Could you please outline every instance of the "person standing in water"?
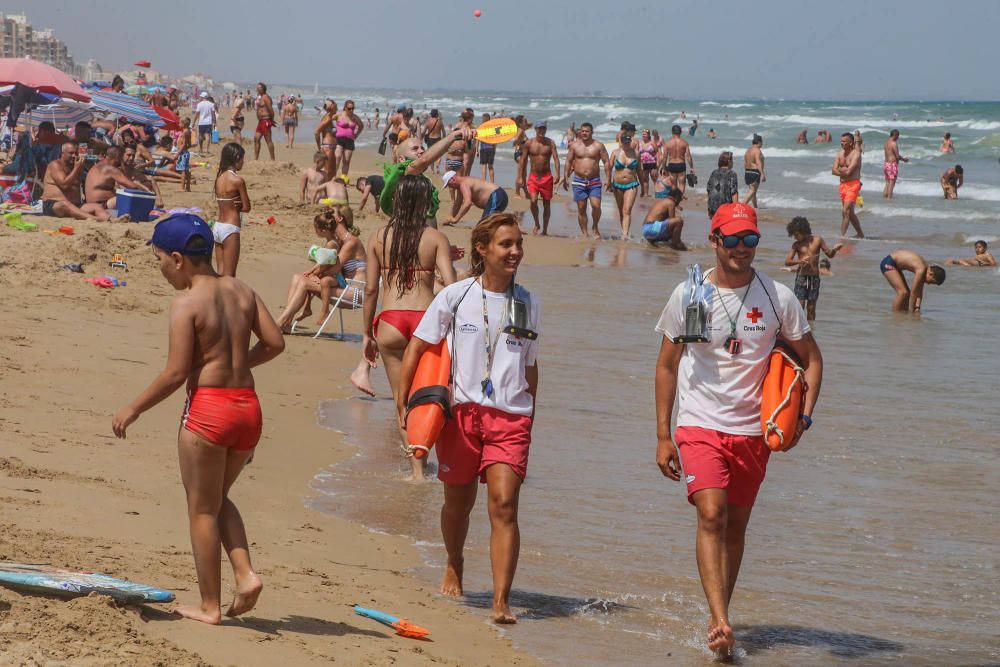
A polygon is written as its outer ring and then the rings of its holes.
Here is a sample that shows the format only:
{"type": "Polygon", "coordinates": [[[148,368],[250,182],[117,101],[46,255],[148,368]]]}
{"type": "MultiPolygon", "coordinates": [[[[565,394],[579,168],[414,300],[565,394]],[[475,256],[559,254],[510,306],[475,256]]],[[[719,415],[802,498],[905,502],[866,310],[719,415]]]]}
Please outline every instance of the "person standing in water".
{"type": "Polygon", "coordinates": [[[604,144],[593,139],[593,127],[591,123],[583,122],[578,132],[578,139],[569,146],[562,184],[563,190],[568,190],[571,177],[573,198],[577,205],[578,211],[578,221],[582,237],[587,238],[587,204],[590,203],[593,229],[591,233],[593,238],[601,239],[598,227],[601,216],[602,185],[599,168],[602,163],[609,183],[611,182],[611,166],[609,156],[604,144]]]}
{"type": "Polygon", "coordinates": [[[215,197],[218,205],[218,217],[212,227],[215,244],[216,269],[220,275],[235,276],[240,254],[240,238],[242,215],[251,211],[251,204],[244,179],[237,172],[243,168],[245,149],[238,144],[230,142],[224,146],[220,158],[220,162],[214,186],[215,197]]]}
{"type": "Polygon", "coordinates": [[[635,126],[629,123],[621,135],[618,148],[614,150],[608,158],[612,160],[613,170],[613,176],[607,188],[613,192],[618,210],[623,240],[631,240],[631,227],[632,209],[640,189],[641,167],[638,142],[634,139],[635,126]]]}
{"type": "Polygon", "coordinates": [[[883,191],[883,197],[891,199],[893,196],[893,191],[898,178],[899,162],[907,162],[910,160],[900,154],[898,145],[899,131],[893,128],[884,146],[884,167],[885,183],[883,191]]]}
{"type": "Polygon", "coordinates": [[[762,137],[758,134],[753,134],[752,143],[745,153],[744,160],[745,183],[748,187],[748,191],[743,203],[751,204],[754,208],[758,208],[757,193],[761,183],[766,181],[766,175],[764,169],[764,156],[762,152],[762,137]]]}
{"type": "Polygon", "coordinates": [[[689,165],[691,173],[695,174],[695,169],[689,143],[681,137],[682,131],[681,126],[674,124],[671,129],[671,137],[663,146],[663,158],[671,179],[671,186],[681,190],[682,194],[686,190],[687,184],[685,176],[689,165]]]}
{"type": "Polygon", "coordinates": [[[533,234],[547,235],[551,211],[551,201],[553,197],[554,183],[560,181],[560,163],[556,146],[554,141],[546,137],[547,123],[544,119],[535,125],[535,137],[525,143],[521,159],[518,165],[518,185],[523,186],[527,182],[527,191],[531,199],[530,208],[534,223],[533,234]],[[539,225],[538,201],[540,197],[542,201],[543,224],[539,225]],[[525,173],[530,162],[530,171],[525,182],[525,173]],[[555,166],[554,177],[551,169],[552,162],[555,166]]]}
{"type": "Polygon", "coordinates": [[[682,461],[688,500],[697,511],[696,555],[698,570],[710,611],[707,638],[709,648],[725,659],[731,656],[735,643],[729,609],[740,570],[746,530],[771,452],[761,432],[761,387],[771,352],[779,335],[802,360],[807,387],[802,420],[789,445],[793,447],[810,424],[822,383],[823,360],[801,307],[789,288],[754,270],[752,264],[760,237],[755,210],[744,203],[721,205],[712,221],[709,242],[715,253],[715,265],[703,280],[716,288],[710,306],[707,344],[687,344],[675,341],[685,333],[685,283],[676,286],[655,327],[663,336],[655,369],[655,391],[657,438],[656,463],[665,477],[679,482],[682,461]],[[679,403],[675,431],[670,428],[675,399],[679,403]]]}
{"type": "Polygon", "coordinates": [[[516,217],[501,212],[481,220],[471,233],[471,277],[444,288],[432,301],[405,351],[400,376],[400,390],[395,399],[401,426],[405,425],[407,398],[420,356],[431,346],[447,339],[455,364],[451,419],[446,421],[437,445],[440,479],[444,486],[444,502],[441,513],[441,528],[448,559],[440,590],[445,596],[463,596],[464,546],[480,482],[487,485],[489,518],[491,526],[490,549],[493,579],[492,620],[499,624],[516,623],[508,599],[519,557],[520,537],[517,519],[520,489],[526,474],[538,388],[537,338],[505,332],[509,325],[525,326],[537,335],[540,309],[537,301],[524,287],[514,284],[517,269],[523,257],[523,238],[516,217]],[[510,297],[527,304],[527,323],[509,321],[510,297]]]}
{"type": "Polygon", "coordinates": [[[841,237],[845,236],[849,225],[853,226],[856,231],[856,238],[865,238],[855,210],[855,204],[860,193],[862,185],[860,178],[862,165],[861,155],[854,147],[854,136],[848,132],[841,134],[841,148],[836,157],[832,170],[832,174],[840,178],[839,192],[842,205],[842,222],[840,232],[841,237]]]}
{"type": "Polygon", "coordinates": [[[942,285],[946,278],[946,270],[941,266],[928,264],[922,256],[912,250],[900,249],[892,252],[881,261],[880,270],[884,277],[896,292],[892,309],[897,312],[911,312],[915,314],[921,310],[923,298],[923,289],[925,284],[942,285]],[[910,271],[914,274],[912,291],[905,278],[903,271],[910,271]]]}

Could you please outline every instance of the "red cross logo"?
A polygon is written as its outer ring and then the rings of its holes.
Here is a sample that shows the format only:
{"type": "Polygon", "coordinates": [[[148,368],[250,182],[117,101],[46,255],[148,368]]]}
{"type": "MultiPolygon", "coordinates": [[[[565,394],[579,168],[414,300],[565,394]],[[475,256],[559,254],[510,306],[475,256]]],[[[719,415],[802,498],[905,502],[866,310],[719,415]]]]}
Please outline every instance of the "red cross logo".
{"type": "Polygon", "coordinates": [[[746,317],[751,320],[753,324],[756,324],[758,319],[763,318],[763,313],[755,306],[752,311],[747,313],[746,317]]]}

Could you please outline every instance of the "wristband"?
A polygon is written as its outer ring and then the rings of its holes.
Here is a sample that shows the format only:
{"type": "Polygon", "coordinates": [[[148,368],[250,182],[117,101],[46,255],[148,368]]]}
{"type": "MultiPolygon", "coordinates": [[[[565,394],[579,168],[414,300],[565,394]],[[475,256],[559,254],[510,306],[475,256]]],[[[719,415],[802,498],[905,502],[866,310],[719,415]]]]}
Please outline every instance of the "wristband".
{"type": "Polygon", "coordinates": [[[803,414],[800,419],[805,423],[804,430],[808,430],[812,426],[813,422],[812,418],[808,415],[803,414]]]}

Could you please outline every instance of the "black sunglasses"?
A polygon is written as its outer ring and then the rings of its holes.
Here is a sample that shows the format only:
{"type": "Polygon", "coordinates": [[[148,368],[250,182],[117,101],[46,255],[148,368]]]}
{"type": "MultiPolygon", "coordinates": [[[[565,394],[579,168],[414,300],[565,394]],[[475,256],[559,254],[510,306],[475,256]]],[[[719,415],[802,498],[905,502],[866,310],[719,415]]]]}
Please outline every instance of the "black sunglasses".
{"type": "Polygon", "coordinates": [[[760,234],[749,233],[743,236],[733,235],[724,235],[716,233],[716,237],[721,239],[724,248],[729,249],[733,249],[737,247],[741,241],[746,248],[754,248],[758,245],[761,238],[760,234]]]}

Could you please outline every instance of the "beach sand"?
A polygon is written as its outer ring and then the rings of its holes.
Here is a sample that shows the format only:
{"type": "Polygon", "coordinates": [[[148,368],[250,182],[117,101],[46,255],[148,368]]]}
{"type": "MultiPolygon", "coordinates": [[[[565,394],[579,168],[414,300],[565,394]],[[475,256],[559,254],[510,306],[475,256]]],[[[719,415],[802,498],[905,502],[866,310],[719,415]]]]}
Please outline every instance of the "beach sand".
{"type": "MultiPolygon", "coordinates": [[[[174,292],[160,274],[146,243],[153,225],[80,222],[32,216],[40,231],[28,233],[0,225],[0,294],[5,324],[0,340],[0,514],[0,559],[103,572],[175,591],[180,602],[196,603],[198,592],[174,443],[184,397],[182,389],[131,425],[126,441],[113,438],[111,415],[144,388],[163,367],[167,348],[167,309],[174,292]],[[107,290],[85,283],[83,277],[104,275],[114,253],[123,253],[130,271],[114,271],[128,286],[107,290]],[[73,236],[43,234],[67,223],[76,228],[73,236]],[[59,268],[67,262],[82,262],[85,275],[59,268]]],[[[246,521],[254,564],[266,586],[256,610],[217,629],[166,614],[167,605],[124,607],[98,596],[67,601],[0,589],[0,652],[5,663],[302,665],[335,661],[350,664],[530,665],[536,660],[513,649],[510,641],[490,624],[485,613],[443,598],[408,572],[421,563],[416,548],[401,538],[383,535],[304,506],[313,476],[353,453],[338,434],[316,425],[317,404],[354,393],[346,377],[358,361],[361,312],[348,314],[349,342],[290,335],[285,354],[254,372],[265,418],[264,434],[253,461],[236,484],[232,495],[246,521]],[[433,630],[431,642],[396,638],[390,629],[352,613],[354,603],[390,612],[433,630]]],[[[244,224],[239,277],[259,292],[274,315],[280,314],[290,276],[309,267],[305,249],[316,240],[310,222],[316,208],[297,205],[298,171],[310,161],[314,146],[301,144],[292,152],[278,147],[279,162],[256,162],[248,156],[244,171],[253,205],[249,221],[278,220],[274,225],[244,224]]],[[[215,146],[209,168],[197,169],[194,192],[183,195],[173,183],[162,187],[168,206],[200,206],[213,213],[210,191],[220,146],[215,146]]],[[[582,251],[575,240],[529,238],[533,261],[572,264],[582,251]]],[[[351,174],[375,173],[375,152],[359,151],[351,174]]],[[[380,220],[370,211],[357,219],[366,239],[380,220]]],[[[468,245],[468,224],[446,231],[456,244],[468,245]]],[[[223,560],[224,599],[230,594],[231,572],[223,560]]],[[[438,505],[407,511],[438,512],[438,505]]]]}

